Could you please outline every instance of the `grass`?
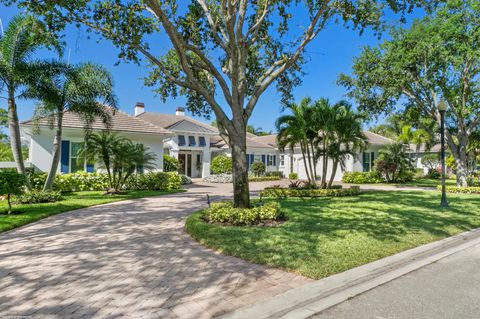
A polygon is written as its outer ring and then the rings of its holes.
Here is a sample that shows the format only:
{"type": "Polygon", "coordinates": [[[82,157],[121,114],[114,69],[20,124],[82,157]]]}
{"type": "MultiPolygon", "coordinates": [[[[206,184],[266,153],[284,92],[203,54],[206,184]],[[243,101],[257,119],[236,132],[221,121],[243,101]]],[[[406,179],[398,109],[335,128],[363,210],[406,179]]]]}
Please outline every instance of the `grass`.
{"type": "MultiPolygon", "coordinates": [[[[413,181],[404,183],[398,185],[408,186],[427,187],[431,187],[435,188],[440,185],[441,185],[441,180],[439,179],[418,178],[413,181]]],[[[454,179],[446,179],[446,186],[456,186],[456,180],[454,179]]]]}
{"type": "Polygon", "coordinates": [[[207,224],[200,219],[201,212],[197,212],[188,218],[186,226],[189,233],[202,244],[217,250],[253,262],[284,269],[312,278],[319,279],[396,253],[411,248],[457,234],[480,226],[480,195],[449,195],[450,208],[443,210],[439,209],[440,197],[439,192],[382,191],[384,192],[368,192],[356,197],[306,199],[288,199],[279,201],[290,220],[276,227],[234,227],[207,224]]]}
{"type": "MultiPolygon", "coordinates": [[[[109,203],[123,200],[168,194],[177,192],[179,191],[128,191],[128,193],[119,195],[103,195],[104,191],[87,191],[81,192],[68,193],[64,195],[64,200],[52,203],[30,204],[14,205],[12,215],[0,214],[0,232],[2,232],[16,228],[26,224],[31,223],[50,216],[60,213],[101,204],[109,203]]],[[[0,212],[6,212],[7,208],[7,201],[0,201],[0,212]]]]}

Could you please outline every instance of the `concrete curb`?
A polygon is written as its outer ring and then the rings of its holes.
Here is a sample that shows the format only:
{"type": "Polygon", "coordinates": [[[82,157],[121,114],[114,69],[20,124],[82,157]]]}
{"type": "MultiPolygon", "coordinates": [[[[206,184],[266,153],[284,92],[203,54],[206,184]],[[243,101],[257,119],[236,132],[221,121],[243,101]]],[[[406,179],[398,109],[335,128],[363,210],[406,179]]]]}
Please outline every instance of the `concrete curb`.
{"type": "Polygon", "coordinates": [[[291,290],[260,303],[244,307],[219,317],[225,319],[238,319],[287,318],[292,319],[309,317],[355,296],[420,268],[480,243],[480,228],[405,251],[376,261],[314,282],[291,290]]]}

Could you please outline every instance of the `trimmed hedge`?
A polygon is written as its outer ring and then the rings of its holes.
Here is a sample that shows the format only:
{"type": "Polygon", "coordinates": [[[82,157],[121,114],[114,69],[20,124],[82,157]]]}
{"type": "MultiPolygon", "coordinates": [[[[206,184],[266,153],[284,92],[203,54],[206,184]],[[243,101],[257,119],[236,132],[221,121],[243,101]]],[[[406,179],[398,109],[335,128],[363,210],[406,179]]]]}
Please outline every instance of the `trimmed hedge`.
{"type": "MultiPolygon", "coordinates": [[[[65,192],[88,191],[100,191],[108,189],[108,177],[106,173],[96,173],[78,172],[68,174],[56,175],[53,187],[55,191],[65,192]]],[[[150,172],[143,174],[135,174],[129,177],[125,185],[125,190],[169,190],[180,189],[181,181],[180,175],[176,172],[150,172]]],[[[46,180],[47,174],[36,174],[31,178],[32,186],[35,190],[41,190],[46,180]]]]}
{"type": "MultiPolygon", "coordinates": [[[[233,175],[231,174],[213,174],[209,176],[208,176],[203,179],[205,182],[212,183],[232,183],[233,181],[233,175]]],[[[282,179],[278,176],[249,176],[248,178],[249,182],[271,181],[276,181],[282,179]]]]}
{"type": "Polygon", "coordinates": [[[274,181],[279,180],[282,178],[278,176],[249,176],[249,178],[248,178],[250,182],[270,181],[274,181]]]}
{"type": "Polygon", "coordinates": [[[385,181],[380,172],[374,171],[370,171],[372,172],[345,172],[342,178],[343,183],[364,184],[382,183],[385,182],[385,181]]]}
{"type": "Polygon", "coordinates": [[[260,192],[260,197],[273,198],[301,197],[308,197],[312,198],[321,197],[333,197],[354,196],[360,193],[360,187],[353,187],[346,189],[303,189],[287,188],[273,187],[271,188],[266,188],[260,192]]]}
{"type": "Polygon", "coordinates": [[[252,207],[254,208],[234,208],[232,202],[220,202],[218,203],[212,203],[211,207],[202,211],[202,219],[209,223],[218,223],[239,226],[260,224],[260,223],[268,221],[277,221],[284,220],[285,216],[281,209],[280,203],[274,202],[268,202],[263,205],[252,207]]]}
{"type": "Polygon", "coordinates": [[[34,191],[29,191],[22,194],[16,197],[15,200],[16,203],[25,204],[46,203],[49,202],[56,202],[62,200],[63,198],[60,191],[44,192],[45,191],[32,190],[34,191]]]}
{"type": "MultiPolygon", "coordinates": [[[[463,187],[451,186],[447,186],[446,188],[446,192],[449,193],[469,194],[480,194],[480,187],[475,187],[477,186],[471,187],[463,187]]],[[[441,185],[439,186],[437,186],[437,190],[441,191],[442,189],[441,185]]]]}

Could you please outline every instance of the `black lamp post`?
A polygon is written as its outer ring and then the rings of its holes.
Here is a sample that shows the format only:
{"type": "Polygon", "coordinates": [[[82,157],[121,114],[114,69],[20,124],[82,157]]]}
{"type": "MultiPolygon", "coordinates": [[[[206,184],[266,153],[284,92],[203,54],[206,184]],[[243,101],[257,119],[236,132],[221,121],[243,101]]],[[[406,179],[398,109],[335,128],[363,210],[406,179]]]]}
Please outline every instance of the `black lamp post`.
{"type": "Polygon", "coordinates": [[[438,104],[438,108],[441,118],[441,158],[442,180],[442,190],[441,203],[441,207],[444,208],[448,207],[448,203],[446,195],[446,176],[445,153],[445,114],[447,106],[446,102],[442,99],[438,104]]]}

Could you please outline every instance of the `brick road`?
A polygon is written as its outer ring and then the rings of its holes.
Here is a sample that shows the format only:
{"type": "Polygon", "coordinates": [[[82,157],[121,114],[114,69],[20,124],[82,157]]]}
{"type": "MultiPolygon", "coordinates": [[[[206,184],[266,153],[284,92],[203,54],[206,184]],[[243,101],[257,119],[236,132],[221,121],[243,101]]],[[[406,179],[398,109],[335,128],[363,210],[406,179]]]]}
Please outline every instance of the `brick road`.
{"type": "MultiPolygon", "coordinates": [[[[209,193],[215,198],[231,196],[231,185],[193,184],[186,193],[114,203],[57,215],[0,235],[0,317],[11,316],[24,316],[34,318],[209,318],[264,299],[309,282],[306,278],[282,271],[248,263],[236,258],[225,256],[203,247],[190,238],[183,230],[185,218],[194,211],[205,205],[205,194],[209,193]]],[[[253,188],[261,189],[266,183],[254,183],[253,188]]]]}

